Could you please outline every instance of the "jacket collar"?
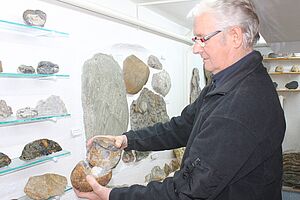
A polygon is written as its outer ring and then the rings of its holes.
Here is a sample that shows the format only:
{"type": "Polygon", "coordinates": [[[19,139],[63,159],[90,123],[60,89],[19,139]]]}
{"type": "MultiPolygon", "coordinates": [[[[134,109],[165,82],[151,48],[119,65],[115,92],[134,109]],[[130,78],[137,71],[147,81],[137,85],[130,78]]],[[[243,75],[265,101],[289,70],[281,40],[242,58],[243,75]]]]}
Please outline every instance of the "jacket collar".
{"type": "Polygon", "coordinates": [[[263,58],[262,58],[261,54],[257,51],[253,51],[247,55],[231,66],[229,67],[233,67],[234,64],[235,65],[239,67],[234,67],[236,70],[234,71],[225,78],[223,84],[216,88],[214,90],[207,93],[206,96],[209,96],[217,94],[225,95],[227,93],[238,83],[247,76],[251,73],[258,67],[260,66],[259,64],[261,63],[263,58]]]}

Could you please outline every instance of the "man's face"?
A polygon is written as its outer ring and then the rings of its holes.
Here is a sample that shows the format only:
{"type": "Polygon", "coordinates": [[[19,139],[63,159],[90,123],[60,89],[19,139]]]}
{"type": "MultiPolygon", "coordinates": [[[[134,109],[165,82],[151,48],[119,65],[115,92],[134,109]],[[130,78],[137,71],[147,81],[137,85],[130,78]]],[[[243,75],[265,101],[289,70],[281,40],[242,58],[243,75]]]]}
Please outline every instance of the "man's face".
{"type": "MultiPolygon", "coordinates": [[[[229,52],[230,54],[230,45],[226,39],[226,34],[223,30],[219,30],[223,31],[215,35],[205,42],[205,46],[203,47],[199,44],[195,42],[193,49],[193,53],[198,54],[203,58],[205,69],[215,74],[227,67],[228,59],[230,59],[229,52]]],[[[211,14],[207,13],[203,13],[202,15],[196,17],[194,21],[194,35],[198,37],[202,37],[214,32],[218,31],[215,26],[215,19],[211,14]]]]}

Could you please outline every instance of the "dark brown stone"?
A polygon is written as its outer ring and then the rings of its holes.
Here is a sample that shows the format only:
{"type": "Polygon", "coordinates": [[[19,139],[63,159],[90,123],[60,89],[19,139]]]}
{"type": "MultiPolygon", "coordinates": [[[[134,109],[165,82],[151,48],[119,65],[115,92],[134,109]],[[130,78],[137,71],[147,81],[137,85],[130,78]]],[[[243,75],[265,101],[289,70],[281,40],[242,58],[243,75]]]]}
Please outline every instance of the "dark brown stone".
{"type": "Polygon", "coordinates": [[[3,167],[7,166],[11,163],[11,159],[5,154],[0,152],[0,168],[3,167]]]}

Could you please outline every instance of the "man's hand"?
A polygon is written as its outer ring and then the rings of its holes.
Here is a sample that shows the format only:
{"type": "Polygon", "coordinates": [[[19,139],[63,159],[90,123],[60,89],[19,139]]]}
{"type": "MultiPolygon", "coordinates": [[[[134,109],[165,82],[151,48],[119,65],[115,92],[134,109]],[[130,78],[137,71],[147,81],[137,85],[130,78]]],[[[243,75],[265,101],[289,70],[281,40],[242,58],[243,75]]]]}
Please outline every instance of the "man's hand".
{"type": "Polygon", "coordinates": [[[87,143],[87,148],[88,150],[91,146],[94,139],[98,137],[105,137],[113,141],[114,141],[114,143],[115,147],[119,148],[121,150],[125,149],[128,145],[127,141],[127,137],[124,135],[119,136],[103,135],[99,136],[101,135],[97,136],[95,136],[88,140],[87,143]]]}
{"type": "Polygon", "coordinates": [[[91,200],[109,200],[109,196],[112,189],[111,188],[107,188],[103,186],[100,185],[92,175],[87,175],[86,179],[88,183],[89,183],[93,190],[92,192],[79,192],[78,190],[74,189],[75,192],[77,196],[81,198],[85,198],[91,200]]]}

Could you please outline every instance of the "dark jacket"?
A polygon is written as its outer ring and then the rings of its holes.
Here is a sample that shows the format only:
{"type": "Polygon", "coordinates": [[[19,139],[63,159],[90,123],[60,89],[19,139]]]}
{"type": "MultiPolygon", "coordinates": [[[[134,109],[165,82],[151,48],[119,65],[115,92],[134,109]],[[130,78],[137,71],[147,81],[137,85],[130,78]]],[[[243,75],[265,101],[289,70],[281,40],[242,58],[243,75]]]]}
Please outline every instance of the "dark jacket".
{"type": "Polygon", "coordinates": [[[208,93],[209,87],[205,87],[197,100],[182,111],[181,116],[173,117],[168,123],[155,125],[138,131],[130,131],[125,133],[128,138],[128,150],[134,149],[142,151],[171,149],[186,146],[180,170],[172,178],[167,178],[162,182],[151,182],[146,186],[134,185],[127,188],[116,188],[111,191],[110,200],[189,200],[193,199],[204,200],[281,200],[282,160],[282,150],[281,146],[285,131],[285,123],[284,114],[278,99],[277,93],[269,76],[262,64],[262,58],[259,52],[254,51],[233,65],[240,65],[235,71],[228,76],[223,84],[212,91],[208,93]]]}

